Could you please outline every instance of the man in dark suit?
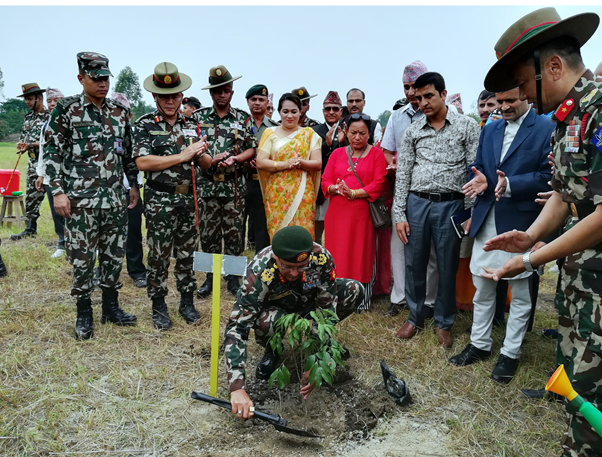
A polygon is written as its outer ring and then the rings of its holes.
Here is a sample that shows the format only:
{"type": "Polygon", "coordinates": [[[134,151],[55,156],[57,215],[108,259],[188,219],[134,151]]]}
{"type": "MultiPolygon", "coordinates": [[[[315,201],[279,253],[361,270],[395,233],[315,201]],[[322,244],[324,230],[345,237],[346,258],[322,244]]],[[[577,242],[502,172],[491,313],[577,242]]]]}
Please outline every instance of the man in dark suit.
{"type": "MultiPolygon", "coordinates": [[[[485,252],[483,248],[485,241],[499,234],[516,229],[522,231],[527,229],[536,219],[542,208],[535,200],[538,193],[548,190],[551,171],[547,156],[550,151],[550,139],[554,126],[548,117],[538,116],[525,100],[520,101],[518,89],[497,93],[496,97],[502,112],[503,118],[484,127],[481,134],[476,161],[471,165],[468,176],[468,182],[464,187],[464,193],[476,199],[471,218],[464,228],[475,239],[470,266],[476,291],[474,298],[474,317],[471,335],[471,343],[459,354],[449,360],[452,364],[466,366],[491,357],[492,343],[491,332],[495,310],[496,282],[482,277],[483,267],[493,265],[502,267],[513,254],[500,251],[485,252]]],[[[509,280],[512,294],[512,298],[505,339],[496,365],[491,376],[494,381],[506,383],[510,382],[516,372],[521,345],[528,326],[531,307],[529,280],[530,273],[526,272],[509,280]]]]}

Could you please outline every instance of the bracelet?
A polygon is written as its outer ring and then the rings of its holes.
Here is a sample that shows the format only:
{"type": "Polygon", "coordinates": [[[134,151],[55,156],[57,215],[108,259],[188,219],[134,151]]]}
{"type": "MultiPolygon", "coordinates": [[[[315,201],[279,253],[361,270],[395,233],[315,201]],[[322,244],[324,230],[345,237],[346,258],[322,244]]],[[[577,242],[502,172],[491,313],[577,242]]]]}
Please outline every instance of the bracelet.
{"type": "Polygon", "coordinates": [[[534,268],[531,263],[530,260],[531,251],[530,251],[523,253],[523,261],[525,268],[527,272],[533,272],[534,270],[534,268]]]}
{"type": "Polygon", "coordinates": [[[327,190],[328,190],[328,194],[330,195],[334,195],[332,191],[331,192],[331,188],[334,186],[332,185],[330,185],[327,190]]]}
{"type": "Polygon", "coordinates": [[[277,164],[279,163],[276,161],[274,161],[273,165],[274,171],[278,171],[277,164]]]}
{"type": "Polygon", "coordinates": [[[355,200],[356,196],[355,190],[351,189],[350,192],[351,192],[351,196],[350,200],[355,200]]]}

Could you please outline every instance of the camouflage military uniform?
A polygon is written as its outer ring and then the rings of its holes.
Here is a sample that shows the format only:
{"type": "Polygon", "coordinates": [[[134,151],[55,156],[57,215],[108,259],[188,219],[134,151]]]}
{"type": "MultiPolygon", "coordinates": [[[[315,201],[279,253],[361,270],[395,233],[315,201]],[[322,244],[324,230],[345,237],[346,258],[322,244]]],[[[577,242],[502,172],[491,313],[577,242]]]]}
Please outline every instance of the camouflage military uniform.
{"type": "MultiPolygon", "coordinates": [[[[146,182],[144,197],[145,213],[147,228],[147,239],[149,247],[147,277],[148,296],[151,298],[166,297],[168,272],[172,250],[176,259],[174,271],[178,292],[183,293],[192,293],[196,288],[196,281],[193,266],[193,254],[198,244],[196,225],[191,163],[187,162],[176,165],[164,170],[145,172],[146,182]],[[152,187],[157,185],[164,190],[158,190],[152,187]]],[[[156,109],[155,112],[144,115],[135,122],[134,135],[134,158],[143,157],[151,155],[164,156],[179,154],[188,146],[188,137],[198,141],[197,123],[178,114],[177,120],[173,126],[164,120],[156,109]]],[[[195,172],[197,182],[201,167],[196,167],[195,172]]]]}
{"type": "Polygon", "coordinates": [[[244,388],[246,367],[246,347],[250,330],[254,328],[256,341],[264,347],[273,333],[273,325],[281,317],[292,312],[304,316],[319,308],[335,311],[341,321],[355,311],[364,298],[364,287],[356,280],[336,278],[336,270],[331,254],[323,247],[314,243],[308,269],[299,281],[289,283],[280,275],[271,246],[264,249],[252,260],[247,269],[248,273],[238,293],[225,333],[225,350],[230,392],[244,388]]]}
{"type": "Polygon", "coordinates": [[[317,121],[310,118],[306,116],[301,126],[302,127],[312,127],[320,125],[320,122],[317,121]]]}
{"type": "Polygon", "coordinates": [[[65,193],[71,202],[71,218],[65,218],[66,242],[68,259],[73,265],[73,284],[71,294],[79,299],[88,299],[93,291],[93,273],[98,249],[100,271],[100,288],[104,290],[114,290],[120,287],[119,278],[122,266],[127,228],[126,191],[123,184],[124,171],[131,185],[137,186],[137,169],[132,157],[132,141],[130,125],[130,112],[125,106],[108,98],[103,101],[101,109],[87,100],[84,93],[62,99],[53,111],[46,133],[44,151],[44,159],[51,190],[54,197],[65,193]]]}
{"type": "MultiPolygon", "coordinates": [[[[201,223],[201,247],[204,252],[213,253],[222,253],[222,238],[224,243],[224,253],[230,255],[240,255],[243,251],[243,234],[244,198],[246,189],[242,163],[226,168],[214,166],[202,172],[199,189],[199,205],[203,215],[201,223]]],[[[200,124],[201,136],[206,135],[209,146],[208,153],[213,156],[227,151],[232,155],[237,155],[248,149],[257,147],[258,143],[253,134],[252,127],[252,118],[244,111],[230,107],[228,114],[220,119],[213,106],[199,109],[193,113],[194,120],[200,124]]]]}
{"type": "MultiPolygon", "coordinates": [[[[602,286],[602,244],[569,256],[564,263],[561,279],[556,298],[559,314],[559,336],[557,350],[557,362],[564,365],[575,390],[598,409],[602,408],[602,306],[601,302],[602,286]]],[[[570,205],[573,216],[568,217],[564,230],[568,230],[577,224],[579,220],[593,212],[598,204],[602,203],[602,79],[594,80],[594,75],[587,71],[566,98],[565,102],[557,109],[553,118],[558,123],[551,142],[554,158],[553,188],[562,194],[563,201],[570,205]],[[568,112],[566,118],[559,120],[568,112]]],[[[602,439],[582,416],[567,402],[569,428],[562,440],[564,456],[602,456],[602,439]]]]}
{"type": "MultiPolygon", "coordinates": [[[[26,176],[26,188],[25,209],[26,215],[29,220],[37,220],[40,215],[40,206],[44,198],[45,193],[37,190],[35,184],[38,177],[36,169],[37,161],[39,153],[39,147],[34,150],[28,150],[29,159],[26,176]]],[[[40,113],[36,114],[33,112],[28,113],[25,117],[19,141],[27,143],[39,143],[42,129],[50,117],[50,112],[44,108],[40,113]]]]}

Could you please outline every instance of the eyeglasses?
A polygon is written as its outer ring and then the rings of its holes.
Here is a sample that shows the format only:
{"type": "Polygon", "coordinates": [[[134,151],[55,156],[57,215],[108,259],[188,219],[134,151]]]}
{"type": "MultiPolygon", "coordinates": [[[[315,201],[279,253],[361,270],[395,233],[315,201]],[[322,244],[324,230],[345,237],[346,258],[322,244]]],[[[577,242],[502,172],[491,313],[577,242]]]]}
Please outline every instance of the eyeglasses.
{"type": "Polygon", "coordinates": [[[324,106],[323,111],[327,111],[338,112],[342,109],[339,107],[325,107],[324,106]]]}

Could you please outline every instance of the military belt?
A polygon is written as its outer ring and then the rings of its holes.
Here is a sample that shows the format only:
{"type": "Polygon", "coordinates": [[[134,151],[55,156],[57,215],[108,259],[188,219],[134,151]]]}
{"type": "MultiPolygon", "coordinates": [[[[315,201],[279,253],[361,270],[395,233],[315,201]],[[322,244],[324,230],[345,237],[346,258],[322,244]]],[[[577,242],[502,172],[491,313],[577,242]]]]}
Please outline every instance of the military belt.
{"type": "Polygon", "coordinates": [[[214,174],[203,171],[203,176],[209,179],[217,182],[221,182],[233,180],[236,178],[236,173],[219,174],[217,173],[214,174]]]}
{"type": "Polygon", "coordinates": [[[258,173],[252,173],[248,172],[244,174],[246,175],[244,176],[248,179],[246,180],[253,180],[257,181],[259,180],[259,176],[258,173]]]}
{"type": "Polygon", "coordinates": [[[568,203],[569,209],[573,217],[577,219],[581,220],[593,213],[597,207],[591,202],[581,202],[579,203],[568,203]]]}
{"type": "Polygon", "coordinates": [[[150,188],[157,191],[162,192],[173,194],[189,194],[191,190],[191,186],[187,185],[175,185],[152,180],[147,180],[145,185],[150,188]]]}

